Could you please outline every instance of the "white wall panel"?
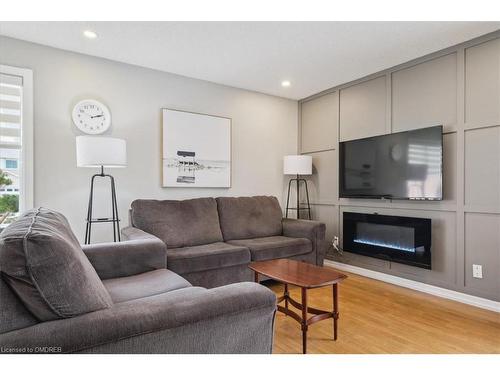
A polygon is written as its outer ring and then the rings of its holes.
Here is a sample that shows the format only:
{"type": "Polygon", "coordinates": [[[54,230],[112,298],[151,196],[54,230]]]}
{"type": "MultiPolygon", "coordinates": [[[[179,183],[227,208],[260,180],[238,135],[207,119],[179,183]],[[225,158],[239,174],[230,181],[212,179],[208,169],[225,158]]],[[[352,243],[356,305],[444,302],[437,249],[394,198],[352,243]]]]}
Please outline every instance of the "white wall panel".
{"type": "Polygon", "coordinates": [[[421,63],[411,67],[397,71],[392,74],[392,128],[394,132],[426,127],[436,125],[444,125],[446,131],[454,129],[457,121],[457,68],[456,53],[445,56],[421,63]]]}
{"type": "Polygon", "coordinates": [[[338,207],[330,205],[312,205],[312,214],[313,220],[317,220],[322,222],[326,224],[326,235],[325,239],[329,242],[331,242],[334,236],[338,236],[338,207]]]}
{"type": "MultiPolygon", "coordinates": [[[[487,36],[375,74],[373,79],[331,88],[335,92],[339,92],[339,121],[338,128],[340,141],[385,134],[391,129],[395,132],[442,124],[445,130],[443,137],[443,202],[422,202],[349,199],[333,200],[331,207],[340,211],[377,212],[392,215],[427,217],[433,219],[432,271],[346,252],[341,256],[331,252],[329,256],[335,260],[471,294],[500,301],[500,129],[500,31],[493,36],[487,36]],[[472,264],[483,264],[483,279],[472,278],[472,264]]],[[[311,184],[319,189],[316,199],[331,198],[324,187],[337,183],[332,176],[322,176],[330,172],[327,163],[339,163],[328,155],[318,155],[317,176],[313,176],[311,184]]],[[[337,230],[342,234],[341,214],[337,223],[330,223],[328,215],[319,214],[319,218],[327,222],[329,234],[337,230]]],[[[322,213],[329,210],[324,206],[320,207],[322,213]]]]}
{"type": "Polygon", "coordinates": [[[466,123],[471,126],[500,125],[500,40],[499,38],[465,49],[465,113],[466,123]]]}
{"type": "Polygon", "coordinates": [[[336,199],[338,187],[338,178],[336,156],[336,152],[332,150],[331,151],[327,151],[309,154],[313,157],[313,175],[307,176],[310,198],[310,202],[321,203],[334,203],[336,199]]]}
{"type": "Polygon", "coordinates": [[[377,78],[348,87],[344,89],[340,90],[340,140],[342,141],[378,135],[386,133],[386,76],[377,78]]]}
{"type": "Polygon", "coordinates": [[[398,210],[393,212],[394,215],[428,218],[432,220],[432,242],[431,246],[432,264],[432,270],[427,270],[406,265],[394,262],[391,263],[391,269],[398,274],[403,274],[418,281],[429,283],[445,287],[453,287],[456,280],[456,258],[457,254],[456,249],[456,215],[454,212],[434,211],[420,211],[398,210]]]}
{"type": "Polygon", "coordinates": [[[469,130],[465,132],[465,203],[468,205],[478,206],[487,209],[493,208],[500,209],[500,126],[495,127],[469,130]]]}
{"type": "Polygon", "coordinates": [[[457,184],[457,137],[456,133],[451,133],[443,135],[443,201],[456,202],[457,184]]]}
{"type": "Polygon", "coordinates": [[[311,152],[331,149],[336,147],[337,141],[338,107],[338,93],[334,92],[309,101],[304,103],[301,108],[301,152],[311,152]]]}
{"type": "Polygon", "coordinates": [[[466,230],[465,237],[465,280],[466,286],[471,288],[488,297],[495,297],[500,300],[500,215],[490,214],[467,213],[465,225],[466,230]],[[473,264],[482,265],[483,279],[473,278],[472,267],[473,264]]]}

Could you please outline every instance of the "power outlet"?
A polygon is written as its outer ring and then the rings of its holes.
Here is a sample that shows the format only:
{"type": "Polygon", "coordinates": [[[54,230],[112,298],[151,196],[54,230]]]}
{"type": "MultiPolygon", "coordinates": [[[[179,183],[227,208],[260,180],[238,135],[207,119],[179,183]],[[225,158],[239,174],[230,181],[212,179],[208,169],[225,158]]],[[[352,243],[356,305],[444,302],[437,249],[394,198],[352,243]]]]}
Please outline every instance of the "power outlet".
{"type": "Polygon", "coordinates": [[[474,264],[472,265],[473,277],[475,278],[483,279],[482,265],[474,264]]]}

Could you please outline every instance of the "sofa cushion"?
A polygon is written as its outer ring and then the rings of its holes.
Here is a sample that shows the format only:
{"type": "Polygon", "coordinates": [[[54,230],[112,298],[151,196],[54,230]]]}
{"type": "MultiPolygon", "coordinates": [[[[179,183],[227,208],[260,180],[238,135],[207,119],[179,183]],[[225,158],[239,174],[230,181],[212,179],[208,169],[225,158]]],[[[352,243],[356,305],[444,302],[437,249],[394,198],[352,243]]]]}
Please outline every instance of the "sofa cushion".
{"type": "Polygon", "coordinates": [[[311,241],[305,238],[295,238],[280,236],[272,236],[270,237],[266,237],[250,239],[229,241],[230,244],[242,246],[249,248],[252,261],[257,261],[290,257],[310,253],[312,250],[312,246],[311,241]]]}
{"type": "Polygon", "coordinates": [[[111,307],[113,303],[109,295],[94,269],[83,252],[65,217],[61,214],[44,208],[38,208],[27,212],[4,230],[0,236],[0,268],[4,279],[30,312],[37,318],[42,321],[73,317],[82,314],[111,307]]]}
{"type": "Polygon", "coordinates": [[[250,263],[250,251],[245,247],[232,245],[221,242],[211,244],[196,246],[173,249],[167,249],[167,268],[177,273],[183,274],[221,268],[250,263]]]}
{"type": "Polygon", "coordinates": [[[15,295],[0,276],[0,334],[7,332],[24,328],[38,323],[38,321],[25,307],[19,298],[15,295]]]}
{"type": "Polygon", "coordinates": [[[222,233],[225,241],[232,240],[271,236],[282,235],[282,212],[278,201],[276,197],[268,196],[256,196],[254,197],[222,197],[216,198],[222,233]]]}
{"type": "Polygon", "coordinates": [[[191,287],[191,284],[186,280],[173,272],[166,269],[160,269],[132,276],[109,279],[103,281],[104,285],[109,293],[114,303],[118,303],[131,300],[155,295],[168,292],[182,288],[191,287]]]}
{"type": "Polygon", "coordinates": [[[220,228],[216,202],[214,198],[198,198],[187,200],[136,200],[132,202],[132,208],[131,217],[133,226],[154,235],[162,240],[166,243],[168,248],[174,248],[199,245],[222,241],[222,234],[220,228]]]}

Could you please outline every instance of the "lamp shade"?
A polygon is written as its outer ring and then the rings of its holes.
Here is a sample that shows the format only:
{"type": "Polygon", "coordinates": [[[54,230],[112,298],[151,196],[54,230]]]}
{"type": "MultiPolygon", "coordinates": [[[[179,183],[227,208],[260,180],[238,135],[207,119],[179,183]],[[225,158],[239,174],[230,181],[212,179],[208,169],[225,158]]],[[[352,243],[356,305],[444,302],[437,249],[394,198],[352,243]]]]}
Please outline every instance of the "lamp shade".
{"type": "Polygon", "coordinates": [[[312,157],[309,155],[289,155],[284,157],[284,175],[312,175],[312,157]]]}
{"type": "Polygon", "coordinates": [[[126,150],[126,141],[122,139],[98,136],[76,136],[77,167],[126,167],[127,163],[126,150]]]}

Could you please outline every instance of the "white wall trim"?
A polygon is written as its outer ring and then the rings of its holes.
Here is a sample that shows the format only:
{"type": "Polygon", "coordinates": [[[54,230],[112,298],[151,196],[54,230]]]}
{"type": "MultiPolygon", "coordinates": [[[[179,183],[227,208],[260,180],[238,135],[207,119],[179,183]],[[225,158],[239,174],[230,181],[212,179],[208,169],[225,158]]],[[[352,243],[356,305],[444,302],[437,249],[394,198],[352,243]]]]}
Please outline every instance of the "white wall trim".
{"type": "Polygon", "coordinates": [[[426,293],[440,297],[452,300],[496,312],[500,312],[500,302],[478,297],[455,291],[399,277],[347,264],[328,260],[324,260],[325,265],[344,271],[400,286],[426,293]]]}
{"type": "Polygon", "coordinates": [[[34,147],[33,92],[33,71],[30,69],[21,68],[0,64],[0,73],[21,77],[23,82],[22,113],[22,143],[21,160],[22,164],[21,193],[19,205],[19,211],[22,212],[34,206],[34,147]]]}

